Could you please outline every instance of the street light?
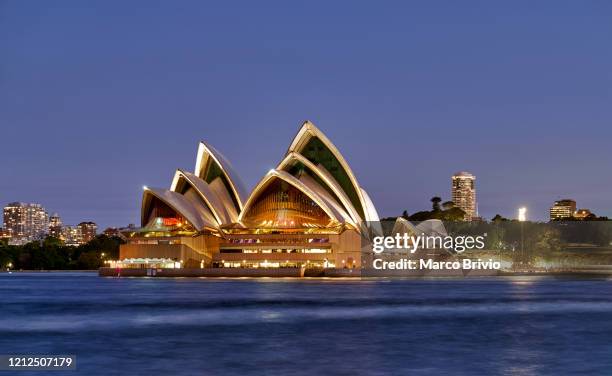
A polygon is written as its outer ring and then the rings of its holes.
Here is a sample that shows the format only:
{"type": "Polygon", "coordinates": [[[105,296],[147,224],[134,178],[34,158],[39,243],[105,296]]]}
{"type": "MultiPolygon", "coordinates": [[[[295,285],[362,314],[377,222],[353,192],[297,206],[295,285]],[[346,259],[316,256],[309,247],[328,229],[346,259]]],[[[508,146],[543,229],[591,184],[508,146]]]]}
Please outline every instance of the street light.
{"type": "Polygon", "coordinates": [[[526,221],[526,215],[527,209],[528,208],[522,207],[518,209],[518,219],[521,223],[522,222],[526,221]]]}
{"type": "Polygon", "coordinates": [[[518,219],[520,223],[521,227],[521,252],[520,261],[521,265],[523,263],[525,258],[524,247],[524,223],[526,220],[526,215],[527,209],[524,207],[522,207],[518,209],[518,219]]]}

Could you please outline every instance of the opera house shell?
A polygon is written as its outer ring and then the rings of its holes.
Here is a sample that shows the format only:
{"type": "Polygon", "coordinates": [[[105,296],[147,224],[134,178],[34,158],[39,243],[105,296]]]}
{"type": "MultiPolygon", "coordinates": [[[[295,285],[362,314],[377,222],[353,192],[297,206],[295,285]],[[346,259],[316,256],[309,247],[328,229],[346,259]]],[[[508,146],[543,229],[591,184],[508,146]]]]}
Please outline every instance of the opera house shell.
{"type": "Polygon", "coordinates": [[[367,224],[378,220],[378,215],[367,193],[359,184],[345,159],[331,141],[312,123],[304,122],[278,166],[270,170],[248,194],[227,159],[213,147],[203,141],[199,144],[194,172],[177,169],[169,189],[144,188],[141,211],[141,227],[127,232],[128,242],[121,246],[120,256],[122,260],[155,260],[161,264],[170,260],[185,268],[308,268],[360,268],[360,252],[361,236],[371,231],[367,224]]]}

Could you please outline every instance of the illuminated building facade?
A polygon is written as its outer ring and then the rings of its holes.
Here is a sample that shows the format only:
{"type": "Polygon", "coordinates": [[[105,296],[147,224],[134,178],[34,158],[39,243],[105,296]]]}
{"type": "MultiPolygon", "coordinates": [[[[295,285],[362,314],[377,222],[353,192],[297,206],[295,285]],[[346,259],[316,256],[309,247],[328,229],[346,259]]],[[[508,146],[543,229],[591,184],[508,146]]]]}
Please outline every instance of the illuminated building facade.
{"type": "Polygon", "coordinates": [[[0,241],[5,240],[6,240],[10,239],[10,235],[8,231],[2,228],[0,228],[0,241]]]}
{"type": "Polygon", "coordinates": [[[3,211],[4,228],[9,234],[11,244],[24,244],[30,241],[37,240],[43,238],[48,231],[48,227],[49,219],[48,214],[42,205],[34,203],[13,202],[8,204],[3,211]]]}
{"type": "Polygon", "coordinates": [[[465,213],[464,220],[469,221],[477,217],[477,213],[476,209],[477,205],[476,201],[475,176],[468,172],[462,171],[453,175],[451,181],[452,182],[451,191],[452,200],[455,206],[461,208],[465,213]]]}
{"type": "Polygon", "coordinates": [[[596,217],[596,215],[595,214],[591,212],[591,210],[584,208],[583,208],[576,210],[573,217],[579,220],[584,220],[592,217],[596,217]]]}
{"type": "Polygon", "coordinates": [[[551,207],[549,212],[550,216],[550,220],[560,220],[560,219],[573,217],[576,211],[576,204],[575,200],[569,199],[562,199],[564,200],[555,201],[554,205],[551,207]]]}
{"type": "Polygon", "coordinates": [[[95,238],[97,234],[97,227],[96,223],[92,222],[82,222],[77,225],[78,233],[80,237],[79,242],[83,244],[87,243],[95,238]]]}
{"type": "Polygon", "coordinates": [[[97,234],[97,227],[96,223],[92,222],[82,222],[75,226],[64,226],[62,227],[60,239],[63,240],[65,245],[70,246],[78,246],[87,243],[95,238],[97,234]]]}
{"type": "Polygon", "coordinates": [[[124,237],[120,229],[118,228],[112,227],[108,227],[102,232],[103,234],[104,235],[108,237],[115,237],[124,238],[124,237]]]}
{"type": "Polygon", "coordinates": [[[62,221],[60,217],[57,213],[53,213],[49,219],[49,229],[48,233],[49,235],[58,239],[63,239],[62,235],[63,225],[62,221]]]}
{"type": "Polygon", "coordinates": [[[248,195],[228,162],[217,150],[203,141],[199,145],[194,172],[177,170],[169,190],[144,187],[141,210],[141,228],[124,231],[128,242],[120,247],[120,264],[127,268],[133,260],[155,260],[159,262],[179,262],[182,267],[192,268],[209,267],[269,268],[286,267],[354,268],[360,266],[360,252],[361,236],[369,231],[368,221],[378,221],[378,215],[368,195],[358,183],[347,162],[327,137],[310,122],[305,122],[291,143],[284,157],[276,167],[268,172],[248,195]]]}
{"type": "Polygon", "coordinates": [[[81,245],[81,238],[80,229],[76,226],[63,226],[62,231],[61,239],[63,240],[65,245],[69,246],[73,246],[75,247],[81,245]]]}

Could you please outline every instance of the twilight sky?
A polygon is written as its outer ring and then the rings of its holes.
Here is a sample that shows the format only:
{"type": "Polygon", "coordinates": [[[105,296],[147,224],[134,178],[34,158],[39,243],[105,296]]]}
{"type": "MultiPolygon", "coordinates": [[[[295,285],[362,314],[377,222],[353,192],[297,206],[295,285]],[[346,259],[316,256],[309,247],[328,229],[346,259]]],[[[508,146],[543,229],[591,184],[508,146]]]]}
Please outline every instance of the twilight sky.
{"type": "Polygon", "coordinates": [[[194,169],[198,140],[206,140],[227,156],[249,189],[280,160],[303,120],[312,120],[340,149],[383,217],[426,209],[433,194],[450,200],[450,174],[462,169],[476,174],[480,214],[490,219],[495,213],[515,217],[517,206],[527,205],[529,219],[544,219],[553,200],[569,197],[598,214],[612,216],[612,3],[604,1],[422,2],[294,2],[278,1],[238,2],[0,1],[0,204],[16,201],[40,202],[70,225],[91,219],[103,227],[138,223],[142,185],[169,187],[175,168],[194,169]]]}

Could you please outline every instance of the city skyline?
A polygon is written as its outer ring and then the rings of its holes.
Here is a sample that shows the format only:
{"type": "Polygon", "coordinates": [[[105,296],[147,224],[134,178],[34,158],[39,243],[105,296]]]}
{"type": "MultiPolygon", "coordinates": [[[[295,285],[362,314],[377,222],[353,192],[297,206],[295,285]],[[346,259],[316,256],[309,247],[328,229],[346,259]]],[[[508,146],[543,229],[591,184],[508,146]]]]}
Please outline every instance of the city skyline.
{"type": "MultiPolygon", "coordinates": [[[[466,212],[466,221],[474,220],[492,220],[494,216],[488,217],[479,216],[475,185],[476,176],[466,171],[461,171],[451,175],[450,203],[451,202],[466,212]],[[455,182],[464,178],[471,182],[471,187],[455,182]]],[[[538,214],[536,218],[530,218],[529,221],[539,222],[543,222],[572,217],[582,219],[589,215],[593,215],[597,216],[588,209],[584,208],[577,210],[575,200],[557,198],[548,209],[547,217],[543,218],[538,214]],[[573,208],[566,209],[562,206],[568,201],[573,203],[573,208]],[[553,216],[553,212],[560,204],[562,209],[553,216]]],[[[60,222],[58,227],[75,228],[85,223],[92,223],[94,222],[80,220],[79,224],[75,226],[68,225],[63,222],[58,212],[54,211],[50,213],[43,205],[37,202],[22,202],[17,201],[8,203],[4,206],[5,210],[12,205],[17,204],[32,205],[40,207],[48,218],[48,225],[49,235],[53,235],[53,224],[54,218],[60,222]]],[[[118,229],[134,228],[136,221],[125,224],[111,224],[101,227],[112,232],[118,229]]],[[[519,209],[528,209],[525,207],[516,208],[516,213],[507,216],[511,219],[520,219],[519,209]]],[[[141,186],[145,191],[150,188],[146,185],[141,186]]],[[[247,190],[243,194],[251,194],[252,190],[247,190]]],[[[0,226],[0,230],[6,230],[6,222],[4,227],[0,226]]],[[[389,217],[399,217],[400,215],[390,215],[389,217]]],[[[496,216],[502,213],[495,213],[496,216]]],[[[608,217],[604,215],[599,217],[608,217]]],[[[416,212],[413,211],[408,214],[416,212]]]]}
{"type": "Polygon", "coordinates": [[[142,185],[167,188],[168,172],[180,168],[192,171],[192,156],[200,139],[222,149],[250,190],[263,172],[275,166],[283,141],[292,137],[303,120],[311,120],[335,141],[383,217],[426,209],[431,196],[449,197],[448,176],[465,169],[478,177],[479,215],[489,219],[496,214],[514,218],[518,207],[527,206],[529,219],[546,220],[552,202],[569,196],[599,215],[612,217],[609,141],[612,137],[609,81],[612,52],[606,47],[612,28],[607,19],[611,4],[513,5],[510,10],[497,4],[482,4],[472,8],[450,2],[442,6],[397,4],[387,7],[325,5],[326,13],[310,7],[245,5],[241,8],[191,3],[181,9],[163,4],[149,9],[126,3],[118,13],[115,5],[102,3],[85,7],[73,4],[44,9],[18,2],[2,3],[1,47],[5,53],[0,64],[0,112],[3,116],[3,146],[0,157],[0,202],[39,202],[70,224],[89,218],[104,228],[137,223],[142,185]],[[219,19],[234,19],[230,25],[219,19]]]}
{"type": "MultiPolygon", "coordinates": [[[[558,195],[559,196],[549,198],[548,202],[544,203],[544,212],[535,212],[532,207],[528,207],[531,221],[547,221],[551,219],[550,214],[550,207],[560,201],[564,201],[566,196],[558,195]]],[[[113,222],[103,223],[97,220],[96,221],[95,214],[93,218],[87,219],[100,224],[100,229],[107,229],[126,228],[133,225],[138,222],[138,215],[132,216],[134,220],[119,222],[120,223],[113,222]]],[[[6,206],[15,203],[25,203],[37,205],[41,205],[47,212],[50,219],[52,215],[57,215],[63,210],[55,208],[52,210],[48,210],[46,205],[42,202],[45,200],[35,200],[30,201],[22,200],[10,200],[2,206],[6,206]]],[[[389,217],[401,216],[404,209],[410,214],[429,208],[427,203],[421,203],[421,207],[409,208],[404,208],[398,207],[396,211],[387,215],[381,215],[380,218],[389,217]]],[[[513,208],[509,208],[508,212],[497,212],[486,215],[480,215],[479,217],[485,220],[491,220],[495,215],[499,214],[505,217],[516,219],[519,207],[524,207],[524,205],[513,208]]],[[[442,195],[443,198],[448,196],[454,203],[453,196],[453,188],[452,184],[450,190],[441,194],[437,192],[432,193],[432,196],[442,195]]],[[[599,208],[595,208],[596,214],[603,213],[600,215],[607,218],[612,211],[599,208]]],[[[479,200],[474,199],[475,213],[480,214],[478,206],[479,200]]],[[[75,220],[63,222],[67,223],[80,223],[84,221],[81,217],[75,220]]],[[[470,174],[474,179],[476,176],[464,171],[451,175],[453,181],[457,174],[465,173],[470,174]]],[[[139,187],[139,191],[148,186],[146,184],[139,187]]],[[[246,189],[247,194],[251,192],[253,187],[246,189]]],[[[486,206],[495,206],[490,203],[485,203],[486,206]]],[[[160,188],[170,188],[168,187],[160,186],[160,188]]]]}
{"type": "Polygon", "coordinates": [[[3,216],[0,228],[0,238],[7,239],[10,245],[22,245],[34,241],[40,241],[49,236],[62,240],[66,245],[75,246],[86,243],[94,239],[97,234],[97,223],[90,221],[82,221],[75,225],[69,225],[63,222],[60,215],[57,212],[50,215],[46,208],[39,203],[12,202],[3,206],[3,216]]]}

